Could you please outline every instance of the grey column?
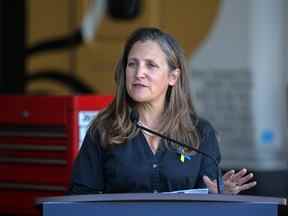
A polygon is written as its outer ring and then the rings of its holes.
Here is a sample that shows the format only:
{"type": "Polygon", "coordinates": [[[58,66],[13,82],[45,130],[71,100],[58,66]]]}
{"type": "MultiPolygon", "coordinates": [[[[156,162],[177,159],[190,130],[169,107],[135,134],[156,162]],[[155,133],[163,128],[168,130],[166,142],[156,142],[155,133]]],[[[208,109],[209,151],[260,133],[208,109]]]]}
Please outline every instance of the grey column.
{"type": "Polygon", "coordinates": [[[285,157],[286,147],[285,149],[286,141],[285,137],[286,133],[286,83],[284,71],[284,47],[285,49],[284,36],[285,25],[284,20],[284,0],[252,0],[251,9],[251,24],[250,39],[251,45],[251,64],[253,88],[252,93],[252,101],[253,123],[255,134],[255,149],[258,169],[279,169],[286,168],[286,161],[285,157]]]}

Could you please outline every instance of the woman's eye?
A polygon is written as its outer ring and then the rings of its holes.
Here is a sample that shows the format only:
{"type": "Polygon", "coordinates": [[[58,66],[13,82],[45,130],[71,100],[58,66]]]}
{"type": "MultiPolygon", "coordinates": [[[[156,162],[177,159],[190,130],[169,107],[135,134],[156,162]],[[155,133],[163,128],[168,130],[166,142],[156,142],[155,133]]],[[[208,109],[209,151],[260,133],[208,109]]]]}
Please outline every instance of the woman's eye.
{"type": "Polygon", "coordinates": [[[136,64],[133,62],[128,62],[128,66],[130,67],[134,67],[136,64]]]}
{"type": "Polygon", "coordinates": [[[148,65],[149,68],[156,68],[158,66],[156,64],[150,63],[148,65]]]}

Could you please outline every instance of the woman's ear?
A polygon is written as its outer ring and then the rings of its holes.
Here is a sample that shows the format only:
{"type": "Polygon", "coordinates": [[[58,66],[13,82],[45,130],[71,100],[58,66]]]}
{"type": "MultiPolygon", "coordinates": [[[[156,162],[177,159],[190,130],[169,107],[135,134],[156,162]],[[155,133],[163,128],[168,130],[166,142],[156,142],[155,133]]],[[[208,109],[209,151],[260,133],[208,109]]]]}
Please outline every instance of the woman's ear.
{"type": "Polygon", "coordinates": [[[175,85],[177,81],[179,76],[180,76],[180,70],[181,69],[177,68],[175,69],[169,73],[169,78],[168,76],[169,81],[169,85],[172,86],[174,86],[175,85]]]}

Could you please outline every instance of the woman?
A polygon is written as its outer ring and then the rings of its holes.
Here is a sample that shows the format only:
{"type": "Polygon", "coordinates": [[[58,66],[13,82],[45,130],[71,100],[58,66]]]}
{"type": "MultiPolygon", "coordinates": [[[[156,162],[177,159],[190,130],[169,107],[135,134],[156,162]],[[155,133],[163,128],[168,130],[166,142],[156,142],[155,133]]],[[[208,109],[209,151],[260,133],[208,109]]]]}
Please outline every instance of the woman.
{"type": "MultiPolygon", "coordinates": [[[[220,161],[220,153],[214,130],[208,122],[198,118],[193,108],[190,94],[188,73],[183,52],[175,40],[169,35],[155,28],[141,28],[132,33],[126,44],[122,55],[116,69],[116,82],[117,86],[115,99],[106,109],[99,114],[91,126],[85,138],[79,154],[74,165],[71,186],[69,190],[69,194],[99,193],[156,192],[163,192],[204,187],[208,187],[211,192],[217,193],[217,185],[215,180],[218,170],[212,160],[202,155],[168,142],[150,133],[137,129],[131,120],[130,116],[132,111],[139,114],[139,124],[146,127],[192,146],[220,161]]],[[[235,194],[255,186],[256,182],[249,182],[254,174],[247,174],[246,168],[236,173],[232,170],[223,175],[224,183],[224,192],[235,194]]]]}

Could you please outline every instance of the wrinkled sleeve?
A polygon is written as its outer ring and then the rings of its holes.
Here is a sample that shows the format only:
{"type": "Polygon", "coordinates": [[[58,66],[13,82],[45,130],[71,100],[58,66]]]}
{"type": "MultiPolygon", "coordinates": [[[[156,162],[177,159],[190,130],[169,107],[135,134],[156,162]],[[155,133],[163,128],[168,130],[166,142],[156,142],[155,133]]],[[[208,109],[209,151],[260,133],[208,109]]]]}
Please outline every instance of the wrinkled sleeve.
{"type": "Polygon", "coordinates": [[[103,164],[103,150],[101,146],[101,141],[99,131],[92,139],[91,134],[89,129],[85,137],[80,150],[76,159],[73,166],[71,180],[69,188],[67,192],[68,195],[77,194],[85,194],[102,193],[104,189],[103,164]]]}
{"type": "MultiPolygon", "coordinates": [[[[200,137],[200,149],[203,153],[204,152],[212,157],[216,160],[218,164],[220,164],[221,158],[221,156],[218,141],[215,130],[214,129],[209,122],[206,121],[202,119],[199,123],[199,129],[198,129],[200,137]]],[[[217,178],[217,174],[218,170],[217,166],[214,161],[207,157],[203,156],[202,155],[202,159],[200,169],[199,177],[196,186],[198,188],[202,188],[206,187],[205,183],[203,181],[202,177],[205,175],[209,177],[209,178],[213,180],[217,178]]]]}

